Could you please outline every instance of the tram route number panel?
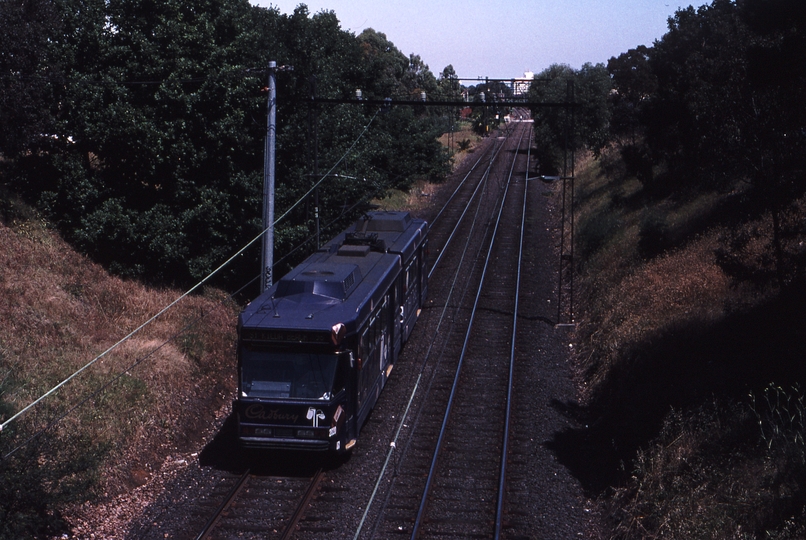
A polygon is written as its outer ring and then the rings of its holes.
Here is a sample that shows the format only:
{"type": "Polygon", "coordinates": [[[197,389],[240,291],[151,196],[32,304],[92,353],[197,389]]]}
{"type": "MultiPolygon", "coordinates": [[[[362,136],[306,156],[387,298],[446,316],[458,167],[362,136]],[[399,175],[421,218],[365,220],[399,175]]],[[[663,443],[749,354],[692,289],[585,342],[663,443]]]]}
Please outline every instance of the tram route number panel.
{"type": "Polygon", "coordinates": [[[417,318],[427,292],[427,223],[404,212],[371,212],[316,252],[250,303],[238,317],[238,394],[233,406],[236,415],[238,440],[244,447],[344,452],[352,448],[362,426],[384,386],[417,318]]]}

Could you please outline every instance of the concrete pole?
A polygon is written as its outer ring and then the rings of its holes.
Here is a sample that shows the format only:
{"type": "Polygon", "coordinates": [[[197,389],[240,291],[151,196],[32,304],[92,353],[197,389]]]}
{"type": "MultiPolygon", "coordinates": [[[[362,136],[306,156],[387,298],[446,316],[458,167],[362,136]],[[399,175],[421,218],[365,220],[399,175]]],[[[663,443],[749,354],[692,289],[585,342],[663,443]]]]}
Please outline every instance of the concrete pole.
{"type": "Polygon", "coordinates": [[[274,217],[275,154],[276,124],[276,61],[269,61],[268,66],[269,70],[268,87],[269,91],[267,128],[264,153],[264,189],[263,226],[265,230],[262,247],[262,260],[261,293],[271,287],[273,282],[273,253],[274,233],[273,229],[274,217]]]}

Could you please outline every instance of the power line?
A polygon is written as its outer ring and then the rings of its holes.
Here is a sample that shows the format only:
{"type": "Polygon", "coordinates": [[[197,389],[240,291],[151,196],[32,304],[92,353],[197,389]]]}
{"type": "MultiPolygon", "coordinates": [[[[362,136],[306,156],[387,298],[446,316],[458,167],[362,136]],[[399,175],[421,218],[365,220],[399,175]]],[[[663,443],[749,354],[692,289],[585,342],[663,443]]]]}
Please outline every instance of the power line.
{"type": "MultiPolygon", "coordinates": [[[[48,397],[55,393],[73,379],[110,353],[115,349],[134,336],[182,300],[207,282],[261,238],[268,231],[267,227],[209,274],[176,299],[124,337],[94,358],[78,370],[60,382],[45,393],[4,422],[0,424],[0,434],[10,424],[15,421],[48,397]]],[[[367,131],[379,113],[376,112],[353,143],[326,174],[317,183],[278,218],[274,222],[271,226],[275,226],[286,217],[310,195],[350,153],[367,131]]]]}
{"type": "Polygon", "coordinates": [[[93,84],[101,86],[116,85],[138,86],[159,85],[169,82],[174,83],[187,84],[205,82],[219,79],[228,76],[238,74],[245,76],[260,76],[266,72],[266,68],[233,68],[208,75],[183,78],[173,78],[136,80],[136,79],[125,80],[107,79],[90,79],[77,75],[68,75],[58,72],[47,75],[36,75],[10,74],[0,75],[0,80],[38,81],[43,82],[55,82],[60,83],[69,82],[85,84],[93,84]]]}
{"type": "Polygon", "coordinates": [[[423,100],[364,99],[348,98],[312,98],[312,103],[355,104],[378,105],[384,107],[389,107],[394,105],[417,106],[462,107],[518,106],[541,107],[553,108],[554,107],[578,107],[582,104],[574,102],[544,102],[513,99],[490,99],[486,101],[455,101],[423,100]]]}
{"type": "MultiPolygon", "coordinates": [[[[24,441],[1,457],[7,459],[54,427],[75,411],[105,391],[126,374],[130,372],[165,346],[173,341],[204,318],[203,313],[166,340],[122,371],[112,379],[93,392],[69,409],[38,430],[24,441]]],[[[281,258],[275,262],[276,265],[284,262],[305,245],[315,238],[314,234],[304,240],[281,258]]],[[[260,279],[260,275],[258,274],[227,297],[228,301],[234,298],[248,287],[260,279]]],[[[325,228],[329,227],[365,201],[361,199],[349,208],[343,210],[341,214],[326,224],[325,228]]]]}
{"type": "Polygon", "coordinates": [[[328,178],[341,162],[345,159],[367,131],[377,116],[380,111],[380,108],[373,116],[356,139],[348,149],[330,169],[327,173],[320,178],[314,185],[275,221],[275,224],[284,218],[310,195],[314,192],[314,190],[328,178]]]}

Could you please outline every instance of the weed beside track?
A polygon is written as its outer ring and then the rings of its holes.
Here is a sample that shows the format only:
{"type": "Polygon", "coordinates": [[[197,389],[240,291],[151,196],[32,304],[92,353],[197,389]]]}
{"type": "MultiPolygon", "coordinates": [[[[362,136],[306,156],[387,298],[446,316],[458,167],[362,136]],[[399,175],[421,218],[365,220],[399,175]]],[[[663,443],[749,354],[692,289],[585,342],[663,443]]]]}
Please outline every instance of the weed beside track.
{"type": "Polygon", "coordinates": [[[639,181],[619,173],[614,155],[606,153],[600,160],[589,159],[579,167],[578,273],[580,326],[577,371],[585,406],[578,413],[589,428],[561,433],[561,446],[582,454],[565,453],[566,461],[591,494],[600,496],[611,511],[614,538],[802,538],[806,482],[802,422],[802,392],[796,384],[806,380],[806,369],[802,360],[806,322],[801,314],[806,294],[796,278],[783,287],[777,277],[791,269],[776,267],[776,261],[797,260],[804,238],[793,224],[805,201],[797,201],[781,215],[781,228],[793,234],[779,240],[779,248],[787,257],[776,257],[771,214],[754,215],[741,183],[723,192],[693,192],[660,198],[644,191],[639,181]]]}

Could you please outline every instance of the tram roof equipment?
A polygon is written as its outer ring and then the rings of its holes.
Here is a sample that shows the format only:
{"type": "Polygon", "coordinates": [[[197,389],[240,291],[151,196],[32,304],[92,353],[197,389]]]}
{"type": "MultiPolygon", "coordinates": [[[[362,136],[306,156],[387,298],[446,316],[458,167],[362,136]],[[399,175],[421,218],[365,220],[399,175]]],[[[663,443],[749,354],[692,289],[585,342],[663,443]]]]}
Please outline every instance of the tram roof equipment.
{"type": "Polygon", "coordinates": [[[427,226],[426,221],[412,218],[408,212],[371,212],[326,244],[255,299],[244,309],[239,318],[239,328],[247,331],[243,335],[264,336],[285,336],[284,341],[305,341],[311,332],[329,332],[339,323],[346,325],[346,334],[353,334],[379,304],[401,270],[401,266],[411,258],[425,237],[427,226]],[[299,333],[265,334],[259,330],[299,331],[299,333]]]}

